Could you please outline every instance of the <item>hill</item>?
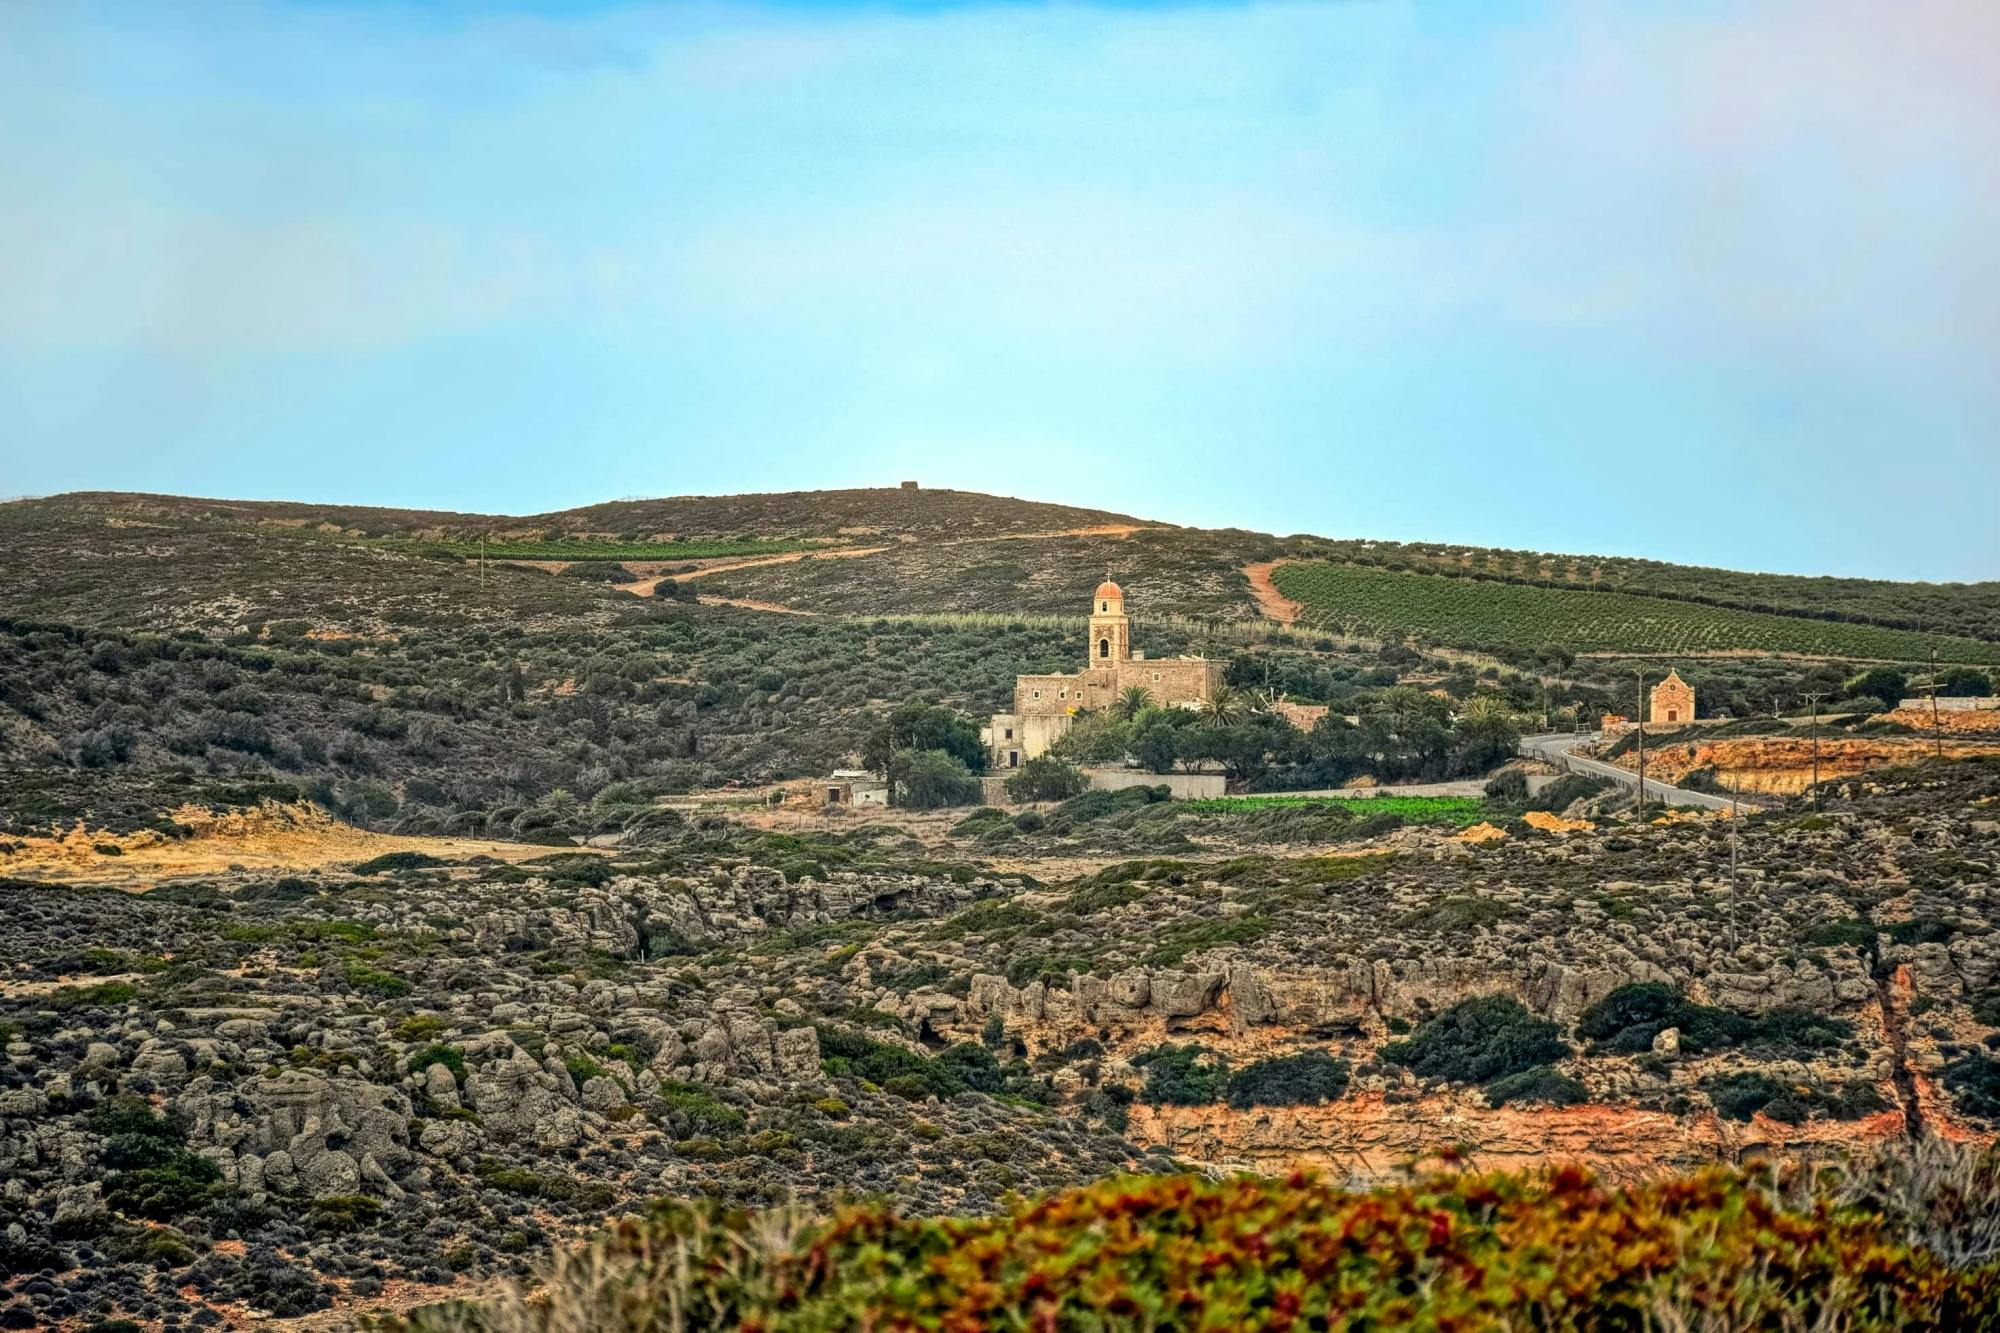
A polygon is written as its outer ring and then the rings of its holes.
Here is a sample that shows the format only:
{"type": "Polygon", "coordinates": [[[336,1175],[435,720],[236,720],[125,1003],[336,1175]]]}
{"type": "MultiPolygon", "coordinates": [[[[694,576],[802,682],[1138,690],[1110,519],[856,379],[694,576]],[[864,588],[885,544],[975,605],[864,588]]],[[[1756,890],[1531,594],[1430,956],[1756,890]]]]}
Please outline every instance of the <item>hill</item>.
{"type": "Polygon", "coordinates": [[[1943,585],[1748,573],[1635,560],[1179,527],[1103,510],[946,490],[875,488],[757,495],[626,500],[522,516],[93,492],[0,505],[0,537],[14,556],[0,572],[0,603],[18,615],[90,625],[258,633],[267,623],[300,620],[319,633],[379,633],[406,627],[509,623],[541,628],[615,623],[638,615],[629,592],[544,576],[570,564],[629,565],[642,593],[663,577],[696,580],[703,596],[758,607],[837,615],[1075,615],[1104,575],[1128,581],[1141,617],[1251,622],[1264,614],[1245,568],[1275,564],[1275,583],[1318,623],[1365,633],[1414,635],[1439,646],[1516,654],[1549,646],[1600,653],[1777,653],[1855,659],[2000,661],[2000,582],[1943,585]]]}
{"type": "Polygon", "coordinates": [[[951,490],[898,487],[616,500],[570,509],[518,516],[277,501],[238,501],[120,492],[77,492],[0,506],[0,510],[88,513],[173,523],[204,522],[329,530],[342,535],[459,541],[480,539],[589,537],[668,542],[767,538],[916,537],[1015,534],[1139,522],[1107,511],[951,490]]]}
{"type": "Polygon", "coordinates": [[[1457,647],[1512,653],[1555,644],[1570,652],[1660,655],[1751,651],[1834,658],[1922,661],[1933,649],[1944,663],[2000,663],[2000,643],[1965,637],[1921,633],[1859,622],[1744,610],[1626,592],[1521,585],[1439,573],[1405,573],[1325,562],[1300,562],[1281,566],[1273,577],[1280,591],[1307,607],[1306,620],[1370,635],[1394,633],[1457,647]]]}

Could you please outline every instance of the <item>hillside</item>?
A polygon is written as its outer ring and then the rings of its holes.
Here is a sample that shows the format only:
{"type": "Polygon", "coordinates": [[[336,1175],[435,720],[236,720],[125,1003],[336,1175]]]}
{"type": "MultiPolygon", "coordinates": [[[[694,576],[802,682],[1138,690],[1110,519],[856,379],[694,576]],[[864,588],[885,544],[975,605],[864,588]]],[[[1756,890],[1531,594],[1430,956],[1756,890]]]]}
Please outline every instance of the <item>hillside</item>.
{"type": "Polygon", "coordinates": [[[701,595],[752,606],[837,615],[971,614],[1074,615],[1106,573],[1131,584],[1140,617],[1250,621],[1263,614],[1245,567],[1275,564],[1278,589],[1306,606],[1309,621],[1362,633],[1411,635],[1445,647],[1521,653],[1552,645],[1595,653],[1756,653],[1920,662],[1934,646],[1945,662],[2000,661],[2000,583],[1938,585],[1745,573],[1634,560],[1358,541],[1169,526],[1107,511],[945,490],[872,489],[628,500],[522,516],[88,492],[0,505],[0,537],[17,557],[0,570],[0,603],[16,614],[74,623],[231,632],[297,619],[319,632],[382,633],[400,626],[507,623],[538,627],[607,623],[637,615],[628,592],[546,576],[568,562],[630,563],[644,593],[661,577],[697,579],[701,595]],[[507,562],[533,560],[542,567],[532,574],[507,562]]]}
{"type": "Polygon", "coordinates": [[[1323,555],[1336,561],[1395,570],[1444,573],[1504,582],[1627,592],[1754,611],[1764,611],[2000,640],[2000,581],[1937,584],[1844,577],[1754,573],[1625,557],[1584,556],[1423,543],[1345,541],[1328,543],[1323,555]]]}
{"type": "MultiPolygon", "coordinates": [[[[1812,737],[1771,716],[1806,692],[1899,691],[1843,663],[1726,655],[1680,663],[1707,707],[1739,718],[1650,751],[1657,769],[1711,788],[1743,736],[1763,754],[1825,748],[1826,785],[1781,784],[1741,825],[1633,809],[1622,787],[1518,761],[1519,736],[1623,706],[1632,672],[1562,646],[1913,653],[1930,645],[1908,630],[1654,597],[1312,562],[1314,539],[1170,527],[989,497],[882,491],[678,501],[558,522],[94,495],[0,507],[0,1025],[1,1309],[7,1326],[227,1326],[486,1295],[659,1196],[760,1211],[759,1236],[859,1193],[881,1202],[849,1222],[902,1238],[985,1233],[984,1254],[1042,1206],[1067,1216],[1134,1170],[1172,1201],[1200,1174],[1316,1168],[1380,1184],[1426,1149],[1472,1143],[1482,1165],[1520,1172],[1572,1161],[1602,1173],[1560,1201],[1594,1208],[1612,1186],[1761,1153],[1868,1161],[2000,1131],[1999,758],[1898,767],[1933,751],[1901,718],[1856,711],[1812,737]],[[977,808],[978,721],[1006,703],[1017,673],[1072,669],[1087,652],[1079,612],[1107,570],[1131,588],[1148,653],[1220,658],[1230,707],[1087,715],[1073,733],[1077,759],[1221,768],[1236,795],[1180,802],[1153,784],[977,808]],[[932,776],[936,805],[828,806],[828,773],[865,764],[932,776]],[[1277,563],[1277,583],[1340,634],[1264,621],[1246,566],[1277,563]],[[1257,705],[1278,693],[1329,709],[1310,732],[1257,705]],[[1445,795],[1334,788],[1453,783],[1445,795]]],[[[843,1263],[821,1313],[937,1302],[962,1284],[877,1292],[843,1263]]],[[[1311,1235],[1397,1195],[1327,1191],[1302,1218],[1311,1235]]],[[[1521,1226],[1545,1215],[1532,1173],[1464,1184],[1469,1201],[1524,1189],[1521,1226]]],[[[1601,1300],[1624,1312],[1631,1283],[1614,1264],[1601,1300]]],[[[1490,1212],[1463,1236],[1490,1269],[1490,1212]]],[[[1261,1185],[1201,1203],[1264,1209],[1261,1185]]],[[[1461,1185],[1424,1204],[1433,1226],[1461,1185]]],[[[1719,1206],[1758,1206],[1731,1182],[1719,1206]]]]}
{"type": "Polygon", "coordinates": [[[2000,663],[2000,642],[1911,631],[1852,621],[1760,612],[1618,591],[1524,585],[1433,573],[1405,573],[1325,562],[1298,562],[1280,566],[1273,575],[1278,589],[1307,608],[1302,620],[1358,633],[1411,635],[1438,644],[1489,651],[1529,651],[1552,644],[1574,653],[1656,655],[1761,652],[1835,658],[1922,661],[1933,649],[1943,663],[2000,663]]]}
{"type": "Polygon", "coordinates": [[[855,489],[722,496],[690,496],[610,501],[572,509],[517,516],[273,501],[237,501],[117,492],[78,492],[0,506],[0,513],[15,510],[94,514],[171,523],[206,522],[331,530],[353,536],[464,540],[575,536],[664,541],[718,541],[743,537],[802,538],[999,535],[1138,523],[1130,517],[1099,510],[949,490],[886,488],[855,489]]]}

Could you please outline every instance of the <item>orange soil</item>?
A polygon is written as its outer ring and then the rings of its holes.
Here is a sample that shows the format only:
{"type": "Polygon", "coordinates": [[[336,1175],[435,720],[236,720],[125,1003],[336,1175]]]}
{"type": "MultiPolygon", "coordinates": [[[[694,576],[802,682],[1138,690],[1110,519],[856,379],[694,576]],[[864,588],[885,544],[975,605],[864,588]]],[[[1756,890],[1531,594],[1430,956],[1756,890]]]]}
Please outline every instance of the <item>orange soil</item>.
{"type": "MultiPolygon", "coordinates": [[[[1724,786],[1736,785],[1747,793],[1792,794],[1806,790],[1814,773],[1812,740],[1804,736],[1771,736],[1680,742],[1664,738],[1647,752],[1647,774],[1672,785],[1697,768],[1712,768],[1724,786]]],[[[1935,743],[1930,737],[1827,737],[1820,741],[1818,773],[1822,780],[1860,775],[1871,770],[1923,761],[1935,754],[1935,743]]],[[[2000,733],[1988,733],[1980,740],[1946,739],[1941,747],[1945,757],[1955,759],[2000,752],[2000,733]]],[[[1637,755],[1628,753],[1615,761],[1621,768],[1636,769],[1637,755]]]]}
{"type": "Polygon", "coordinates": [[[1269,561],[1244,566],[1242,571],[1248,580],[1259,610],[1265,617],[1283,624],[1294,624],[1304,609],[1303,605],[1286,597],[1275,585],[1272,576],[1276,568],[1288,561],[1269,561]]]}
{"type": "MultiPolygon", "coordinates": [[[[1969,711],[1940,709],[1936,714],[1936,729],[1947,735],[1993,735],[2000,738],[2000,710],[1969,711]]],[[[1879,715],[1882,720],[1896,723],[1924,733],[1933,733],[1933,714],[1927,706],[1913,709],[1898,709],[1879,715]]]]}
{"type": "Polygon", "coordinates": [[[1441,1094],[1395,1105],[1378,1092],[1360,1092],[1326,1105],[1235,1110],[1226,1106],[1132,1106],[1130,1138],[1205,1164],[1279,1173],[1304,1164],[1374,1179],[1394,1174],[1405,1160],[1432,1149],[1466,1144],[1480,1168],[1523,1168],[1561,1161],[1587,1163],[1615,1179],[1645,1178],[1673,1168],[1731,1159],[1757,1146],[1802,1150],[1885,1140],[1903,1133],[1903,1113],[1894,1109],[1857,1122],[1817,1121],[1793,1127],[1758,1117],[1746,1125],[1723,1121],[1711,1113],[1684,1118],[1620,1105],[1587,1104],[1563,1108],[1512,1106],[1490,1110],[1479,1096],[1441,1094]]]}
{"type": "Polygon", "coordinates": [[[81,823],[61,837],[31,837],[14,841],[10,850],[0,851],[0,875],[60,883],[100,885],[143,891],[173,877],[216,874],[235,868],[255,870],[301,870],[363,861],[389,852],[416,851],[447,859],[484,855],[516,862],[562,850],[546,846],[476,839],[403,836],[369,832],[339,823],[314,806],[265,803],[258,809],[214,812],[190,804],[172,812],[169,818],[194,830],[192,836],[175,839],[154,831],[120,834],[88,831],[81,823]],[[121,854],[104,855],[98,846],[117,846],[121,854]]]}

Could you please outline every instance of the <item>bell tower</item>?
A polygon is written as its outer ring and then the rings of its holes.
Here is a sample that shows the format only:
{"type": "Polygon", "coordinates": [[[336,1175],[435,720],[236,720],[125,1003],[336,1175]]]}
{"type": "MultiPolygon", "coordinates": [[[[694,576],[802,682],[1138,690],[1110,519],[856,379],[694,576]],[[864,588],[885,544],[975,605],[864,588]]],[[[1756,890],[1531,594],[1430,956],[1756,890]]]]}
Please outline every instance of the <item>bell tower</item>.
{"type": "Polygon", "coordinates": [[[1092,611],[1089,622],[1088,667],[1091,671],[1114,671],[1130,658],[1130,625],[1124,607],[1123,591],[1118,584],[1108,579],[1097,587],[1093,596],[1092,611]]]}

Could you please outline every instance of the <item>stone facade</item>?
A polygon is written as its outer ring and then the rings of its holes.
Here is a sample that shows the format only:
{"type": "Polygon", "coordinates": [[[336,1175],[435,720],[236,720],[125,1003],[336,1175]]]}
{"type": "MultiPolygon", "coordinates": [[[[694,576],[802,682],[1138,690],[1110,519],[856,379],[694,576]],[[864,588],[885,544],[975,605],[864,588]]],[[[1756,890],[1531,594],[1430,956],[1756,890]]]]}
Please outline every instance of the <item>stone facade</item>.
{"type": "Polygon", "coordinates": [[[1018,676],[1012,711],[993,715],[986,735],[992,767],[1006,770],[1043,754],[1066,732],[1076,713],[1108,708],[1131,686],[1143,687],[1160,707],[1194,707],[1212,697],[1223,683],[1223,663],[1195,657],[1151,660],[1132,648],[1130,626],[1120,586],[1107,580],[1093,594],[1085,669],[1079,672],[1018,676]]]}
{"type": "Polygon", "coordinates": [[[1648,724],[1680,724],[1692,722],[1695,717],[1695,699],[1693,690],[1671,669],[1668,676],[1652,689],[1650,696],[1648,724]]]}

